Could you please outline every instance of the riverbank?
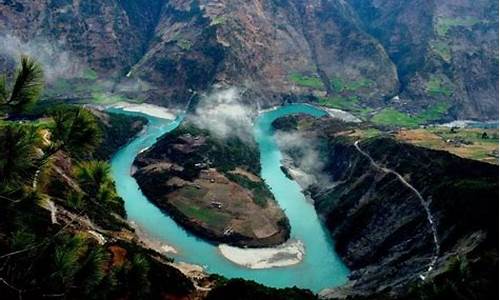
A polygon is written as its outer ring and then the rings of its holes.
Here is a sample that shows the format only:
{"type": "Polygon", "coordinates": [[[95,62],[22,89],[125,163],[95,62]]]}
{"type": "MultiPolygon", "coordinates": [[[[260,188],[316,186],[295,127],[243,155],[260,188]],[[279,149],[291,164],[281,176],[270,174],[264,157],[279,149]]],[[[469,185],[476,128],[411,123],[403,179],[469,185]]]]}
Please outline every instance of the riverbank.
{"type": "Polygon", "coordinates": [[[238,265],[253,269],[264,269],[268,268],[292,266],[301,262],[305,254],[305,248],[303,242],[294,240],[296,241],[289,241],[282,245],[270,248],[242,248],[234,247],[224,244],[218,246],[220,252],[225,258],[238,265]]]}
{"type": "Polygon", "coordinates": [[[145,103],[138,104],[136,103],[123,102],[119,102],[108,106],[110,108],[120,109],[124,111],[131,112],[135,112],[140,113],[154,117],[169,120],[174,120],[178,114],[179,115],[180,111],[175,109],[169,109],[161,106],[145,103]]]}
{"type": "MultiPolygon", "coordinates": [[[[325,288],[338,286],[344,284],[349,271],[335,253],[332,244],[310,202],[306,201],[297,184],[284,176],[279,168],[280,164],[279,151],[273,142],[274,138],[269,127],[273,119],[282,115],[300,113],[304,113],[320,117],[325,115],[325,112],[313,107],[299,104],[286,106],[261,116],[255,121],[255,136],[262,157],[257,159],[257,165],[250,163],[243,164],[245,172],[241,172],[241,165],[228,167],[224,173],[228,176],[237,176],[241,179],[248,179],[249,184],[257,178],[248,175],[248,171],[260,166],[262,171],[254,170],[249,173],[254,175],[259,174],[272,189],[276,201],[289,218],[292,239],[301,241],[307,251],[300,262],[283,267],[273,267],[265,269],[251,269],[236,264],[222,255],[216,244],[208,242],[192,234],[167,215],[156,205],[147,199],[130,173],[130,169],[135,158],[142,149],[147,149],[163,139],[157,140],[161,135],[165,138],[172,135],[167,133],[175,129],[180,122],[168,122],[148,116],[149,124],[145,132],[119,151],[112,159],[112,170],[119,195],[124,198],[128,218],[138,223],[152,236],[173,246],[178,250],[178,254],[173,255],[176,261],[182,261],[203,266],[204,270],[213,274],[219,274],[228,278],[243,278],[274,287],[281,288],[293,286],[310,289],[317,292],[325,288]]],[[[229,156],[236,162],[246,161],[248,158],[236,158],[229,156]]],[[[227,162],[228,155],[224,154],[220,157],[227,162]]],[[[208,179],[207,185],[217,184],[208,179]]],[[[190,191],[199,192],[195,186],[190,191]]],[[[239,152],[248,156],[248,152],[239,152]]],[[[148,178],[157,178],[155,175],[148,178]]],[[[229,195],[228,200],[233,199],[229,195]]],[[[220,211],[214,207],[214,211],[220,211]]]]}
{"type": "MultiPolygon", "coordinates": [[[[363,121],[354,115],[346,111],[338,109],[330,108],[325,106],[317,105],[309,103],[302,103],[301,105],[312,107],[312,108],[321,110],[325,111],[328,115],[334,119],[342,120],[342,121],[347,122],[358,123],[363,121]]],[[[258,110],[258,115],[275,111],[284,106],[274,106],[267,108],[258,110]]]]}
{"type": "Polygon", "coordinates": [[[282,244],[288,239],[290,231],[287,218],[276,202],[266,183],[258,175],[260,170],[259,155],[256,144],[250,140],[246,141],[238,137],[222,138],[207,130],[198,127],[187,121],[168,135],[161,138],[155,145],[139,154],[134,163],[137,168],[133,175],[136,179],[141,189],[151,202],[167,213],[178,223],[195,235],[212,242],[228,244],[241,247],[268,247],[282,244]]]}

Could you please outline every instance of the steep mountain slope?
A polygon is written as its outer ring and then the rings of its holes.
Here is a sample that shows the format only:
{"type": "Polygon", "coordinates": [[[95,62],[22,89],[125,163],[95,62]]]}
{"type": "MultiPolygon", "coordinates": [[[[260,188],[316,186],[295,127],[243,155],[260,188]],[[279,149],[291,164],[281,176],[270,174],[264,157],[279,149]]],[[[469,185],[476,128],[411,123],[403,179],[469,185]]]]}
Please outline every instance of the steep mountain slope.
{"type": "MultiPolygon", "coordinates": [[[[58,73],[65,78],[73,76],[92,79],[77,86],[90,91],[86,95],[64,85],[60,94],[102,100],[99,94],[117,93],[128,98],[144,100],[168,106],[184,106],[195,93],[202,93],[215,83],[239,86],[244,92],[245,100],[256,106],[268,106],[291,100],[309,100],[323,105],[361,110],[365,113],[375,113],[371,108],[393,106],[404,112],[417,113],[438,105],[439,113],[434,119],[447,115],[454,118],[494,118],[498,111],[498,21],[496,0],[437,1],[283,0],[207,0],[133,1],[115,0],[90,2],[77,0],[8,0],[0,2],[0,31],[5,36],[0,39],[6,49],[17,43],[29,45],[23,48],[34,53],[47,52],[54,58],[47,65],[75,64],[71,69],[58,73]],[[56,55],[65,52],[69,58],[63,60],[56,55]],[[100,85],[97,89],[92,82],[97,79],[100,85]]],[[[1,51],[0,65],[5,65],[7,55],[1,51]]]]}
{"type": "Polygon", "coordinates": [[[349,295],[365,299],[422,299],[443,299],[447,297],[461,295],[468,299],[473,296],[485,299],[494,299],[497,279],[498,253],[498,166],[461,158],[443,151],[430,150],[399,142],[387,137],[364,138],[358,134],[360,128],[369,129],[366,125],[347,124],[339,121],[306,117],[288,117],[274,122],[275,127],[301,141],[297,146],[284,149],[292,159],[290,174],[297,174],[296,168],[318,179],[311,185],[303,185],[304,189],[309,193],[319,214],[323,218],[335,241],[335,247],[352,271],[349,283],[343,287],[323,294],[338,297],[349,295]],[[311,146],[326,160],[320,168],[304,168],[311,146]]]}
{"type": "Polygon", "coordinates": [[[416,107],[425,107],[435,103],[446,103],[453,108],[451,112],[454,118],[496,118],[498,110],[498,1],[493,0],[473,1],[401,1],[387,0],[379,1],[349,0],[364,25],[364,28],[382,43],[397,67],[401,82],[401,100],[389,104],[403,107],[409,103],[416,103],[416,107]]]}
{"type": "Polygon", "coordinates": [[[148,46],[152,31],[156,25],[162,1],[155,0],[151,1],[82,1],[76,0],[40,1],[21,0],[21,1],[8,0],[0,2],[0,28],[2,34],[10,34],[19,38],[22,42],[35,44],[44,41],[54,44],[54,50],[69,51],[83,62],[105,74],[110,74],[123,75],[124,68],[133,64],[142,57],[143,53],[148,46]]]}
{"type": "Polygon", "coordinates": [[[397,91],[397,79],[394,67],[380,44],[358,28],[348,7],[336,1],[313,1],[309,4],[303,1],[212,1],[199,1],[199,6],[193,1],[170,1],[163,11],[151,49],[134,69],[132,74],[157,83],[162,95],[168,95],[172,99],[185,102],[190,90],[201,91],[215,82],[239,86],[247,91],[247,101],[264,106],[281,103],[284,95],[295,94],[314,94],[324,96],[325,92],[332,93],[331,81],[336,78],[347,80],[369,80],[371,88],[360,93],[367,100],[379,101],[397,91]],[[301,82],[300,78],[311,81],[312,85],[301,82]]]}

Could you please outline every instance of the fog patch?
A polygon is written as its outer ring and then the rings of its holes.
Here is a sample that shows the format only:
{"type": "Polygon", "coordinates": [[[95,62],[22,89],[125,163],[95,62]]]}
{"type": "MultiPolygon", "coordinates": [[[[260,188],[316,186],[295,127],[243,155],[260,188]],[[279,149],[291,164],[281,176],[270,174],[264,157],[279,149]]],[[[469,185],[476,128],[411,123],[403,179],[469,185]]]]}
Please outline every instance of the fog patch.
{"type": "Polygon", "coordinates": [[[305,137],[301,134],[297,132],[289,132],[277,131],[275,134],[275,138],[282,152],[291,156],[294,168],[290,173],[304,189],[311,187],[313,185],[320,188],[327,188],[333,185],[329,175],[325,171],[325,163],[319,149],[320,145],[318,140],[313,137],[305,137]]]}
{"type": "Polygon", "coordinates": [[[19,38],[10,34],[0,34],[0,55],[15,62],[18,62],[22,54],[27,55],[37,60],[43,67],[46,81],[51,82],[58,78],[68,78],[80,76],[84,70],[83,65],[78,58],[67,51],[61,50],[61,46],[42,38],[37,38],[24,42],[19,38]]]}
{"type": "Polygon", "coordinates": [[[217,89],[202,97],[199,102],[194,113],[188,119],[198,127],[209,130],[214,135],[220,138],[237,137],[245,141],[252,139],[252,130],[253,118],[256,114],[256,109],[242,103],[241,92],[238,88],[231,87],[223,89],[217,89]]]}

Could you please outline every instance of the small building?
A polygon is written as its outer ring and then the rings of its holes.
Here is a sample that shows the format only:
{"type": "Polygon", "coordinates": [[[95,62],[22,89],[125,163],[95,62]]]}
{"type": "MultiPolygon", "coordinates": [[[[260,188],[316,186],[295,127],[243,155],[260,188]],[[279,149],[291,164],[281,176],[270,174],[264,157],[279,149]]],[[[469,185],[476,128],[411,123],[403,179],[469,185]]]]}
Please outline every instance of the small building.
{"type": "Polygon", "coordinates": [[[212,207],[219,209],[221,209],[223,205],[221,202],[216,201],[212,201],[211,204],[212,207]]]}

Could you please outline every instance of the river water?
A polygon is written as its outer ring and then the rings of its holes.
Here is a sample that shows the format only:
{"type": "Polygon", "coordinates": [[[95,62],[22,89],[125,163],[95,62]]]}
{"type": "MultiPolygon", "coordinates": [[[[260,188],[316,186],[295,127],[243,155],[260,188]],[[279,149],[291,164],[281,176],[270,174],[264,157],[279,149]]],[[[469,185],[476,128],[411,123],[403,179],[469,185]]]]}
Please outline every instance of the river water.
{"type": "MultiPolygon", "coordinates": [[[[271,124],[276,118],[297,113],[306,113],[318,117],[326,114],[323,110],[307,105],[293,104],[262,113],[255,121],[254,132],[261,153],[262,177],[270,187],[275,197],[289,219],[291,227],[291,238],[302,241],[305,246],[305,257],[301,263],[286,267],[266,269],[250,269],[236,265],[223,257],[216,246],[192,235],[179,226],[169,217],[148,201],[131,175],[132,163],[139,152],[153,145],[157,138],[179,126],[181,118],[172,121],[141,115],[149,119],[149,123],[145,131],[115,154],[111,161],[112,175],[116,183],[118,193],[124,200],[128,219],[136,223],[152,237],[175,247],[179,253],[172,256],[177,260],[204,266],[209,273],[216,273],[231,278],[246,278],[272,287],[286,287],[297,286],[318,292],[323,289],[341,285],[346,282],[349,271],[334,251],[333,242],[318,217],[312,204],[306,200],[298,184],[285,176],[280,169],[282,156],[274,139],[271,124]]],[[[137,115],[142,114],[125,112],[118,109],[109,109],[111,111],[137,115]]]]}

